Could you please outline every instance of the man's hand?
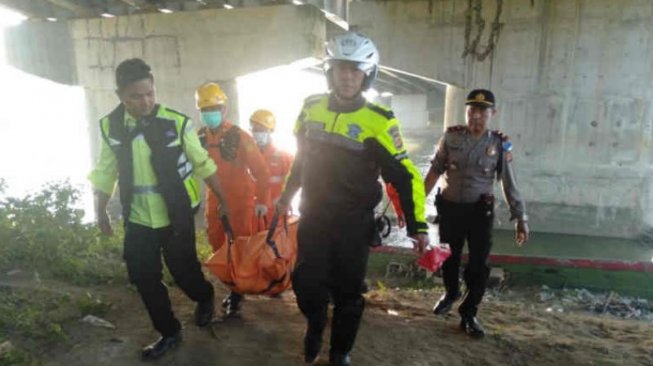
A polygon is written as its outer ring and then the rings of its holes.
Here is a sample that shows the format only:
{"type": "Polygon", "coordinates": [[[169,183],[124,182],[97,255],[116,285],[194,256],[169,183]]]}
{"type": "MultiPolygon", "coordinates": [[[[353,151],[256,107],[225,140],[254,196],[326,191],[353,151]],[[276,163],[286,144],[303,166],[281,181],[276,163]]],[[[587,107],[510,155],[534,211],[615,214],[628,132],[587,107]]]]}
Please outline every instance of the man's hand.
{"type": "Polygon", "coordinates": [[[259,217],[266,216],[268,212],[268,210],[267,205],[261,204],[256,204],[255,207],[254,211],[256,216],[259,217]]]}
{"type": "Polygon", "coordinates": [[[429,242],[429,238],[428,234],[424,233],[420,233],[413,235],[410,237],[413,244],[414,250],[417,254],[421,255],[423,254],[426,247],[428,246],[429,242]]]}
{"type": "Polygon", "coordinates": [[[113,232],[110,220],[105,210],[97,213],[97,225],[102,234],[109,235],[113,235],[113,232]]]}
{"type": "Polygon", "coordinates": [[[516,233],[516,242],[519,247],[528,242],[529,238],[529,228],[527,222],[523,220],[518,220],[515,227],[516,233]]]}

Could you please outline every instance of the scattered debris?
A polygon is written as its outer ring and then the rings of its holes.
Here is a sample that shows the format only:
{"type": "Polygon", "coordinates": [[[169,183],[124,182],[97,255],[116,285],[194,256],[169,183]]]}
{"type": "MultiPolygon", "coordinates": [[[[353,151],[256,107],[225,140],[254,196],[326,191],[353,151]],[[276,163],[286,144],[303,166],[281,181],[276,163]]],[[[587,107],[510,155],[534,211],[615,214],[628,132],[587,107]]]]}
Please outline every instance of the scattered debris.
{"type": "Polygon", "coordinates": [[[571,310],[580,310],[589,311],[600,314],[608,314],[617,317],[627,319],[640,319],[653,321],[653,307],[650,306],[648,300],[639,298],[633,298],[622,296],[612,291],[608,293],[593,293],[586,289],[569,289],[555,290],[543,285],[536,295],[540,302],[545,303],[547,312],[571,310]]]}
{"type": "Polygon", "coordinates": [[[386,269],[385,277],[387,277],[392,274],[401,274],[406,272],[404,263],[392,262],[391,262],[387,264],[386,269]]]}
{"type": "Polygon", "coordinates": [[[399,316],[399,312],[395,311],[397,310],[388,309],[387,312],[390,315],[395,316],[399,316]]]}
{"type": "Polygon", "coordinates": [[[22,274],[24,272],[20,269],[13,269],[15,270],[11,270],[6,273],[7,276],[13,276],[22,274]]]}
{"type": "Polygon", "coordinates": [[[90,324],[94,326],[107,328],[109,329],[113,329],[117,328],[110,322],[96,316],[92,315],[87,315],[82,319],[82,323],[83,322],[90,324]]]}
{"type": "Polygon", "coordinates": [[[503,269],[501,268],[496,267],[492,267],[490,273],[487,285],[489,288],[501,286],[504,283],[505,279],[505,273],[503,269]]]}

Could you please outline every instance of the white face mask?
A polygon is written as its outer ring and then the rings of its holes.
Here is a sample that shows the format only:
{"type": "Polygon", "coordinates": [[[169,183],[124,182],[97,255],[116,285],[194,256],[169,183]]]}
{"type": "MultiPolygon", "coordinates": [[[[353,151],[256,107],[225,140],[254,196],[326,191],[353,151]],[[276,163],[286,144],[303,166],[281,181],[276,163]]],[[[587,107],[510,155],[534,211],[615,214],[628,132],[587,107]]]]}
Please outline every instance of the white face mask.
{"type": "Polygon", "coordinates": [[[252,134],[255,141],[258,146],[265,146],[269,144],[270,138],[270,133],[268,132],[253,132],[252,134]]]}

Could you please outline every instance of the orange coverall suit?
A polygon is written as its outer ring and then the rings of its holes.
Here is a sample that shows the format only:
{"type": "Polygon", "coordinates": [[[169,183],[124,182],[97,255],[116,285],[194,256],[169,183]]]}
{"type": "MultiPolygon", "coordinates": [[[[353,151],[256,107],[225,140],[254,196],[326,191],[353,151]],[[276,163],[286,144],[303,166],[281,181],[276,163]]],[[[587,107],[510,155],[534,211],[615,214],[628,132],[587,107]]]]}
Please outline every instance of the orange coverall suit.
{"type": "Polygon", "coordinates": [[[285,185],[286,178],[290,171],[294,158],[291,154],[279,149],[271,143],[260,149],[270,174],[269,182],[270,192],[270,199],[268,202],[268,223],[269,223],[274,212],[274,205],[280,196],[285,185]]]}
{"type": "MultiPolygon", "coordinates": [[[[221,188],[229,209],[229,221],[234,233],[234,237],[252,235],[258,231],[254,210],[255,204],[269,204],[269,187],[270,175],[264,159],[252,137],[247,133],[226,120],[216,132],[204,127],[200,132],[200,137],[205,143],[205,147],[218,167],[218,175],[221,188]]],[[[218,250],[225,242],[225,231],[219,216],[220,201],[211,191],[207,189],[205,214],[208,238],[214,252],[218,250]]]]}

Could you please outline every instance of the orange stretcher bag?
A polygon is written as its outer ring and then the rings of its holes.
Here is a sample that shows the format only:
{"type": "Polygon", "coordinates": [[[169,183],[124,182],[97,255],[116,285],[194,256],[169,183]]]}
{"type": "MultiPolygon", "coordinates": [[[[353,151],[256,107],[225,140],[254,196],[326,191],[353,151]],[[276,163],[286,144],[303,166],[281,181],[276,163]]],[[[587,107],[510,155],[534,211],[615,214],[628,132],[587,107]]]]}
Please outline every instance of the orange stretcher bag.
{"type": "MultiPolygon", "coordinates": [[[[243,236],[233,239],[232,235],[228,235],[227,243],[212,255],[205,264],[213,274],[232,290],[241,294],[260,294],[272,296],[279,294],[291,287],[291,274],[296,262],[297,252],[297,239],[298,217],[294,216],[288,217],[284,216],[283,225],[277,225],[279,218],[275,213],[268,230],[261,231],[251,236],[243,236]]],[[[228,223],[224,228],[229,228],[228,223]]]]}

